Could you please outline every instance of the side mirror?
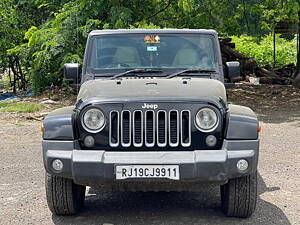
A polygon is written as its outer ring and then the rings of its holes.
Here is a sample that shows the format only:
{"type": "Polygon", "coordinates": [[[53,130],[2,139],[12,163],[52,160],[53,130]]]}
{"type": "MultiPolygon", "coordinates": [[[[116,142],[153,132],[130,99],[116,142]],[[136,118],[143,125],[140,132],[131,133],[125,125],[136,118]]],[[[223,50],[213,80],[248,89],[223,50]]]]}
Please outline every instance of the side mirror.
{"type": "Polygon", "coordinates": [[[73,80],[75,84],[76,83],[79,83],[80,81],[81,74],[80,69],[80,64],[78,63],[68,63],[64,65],[64,75],[65,79],[69,80],[73,80]]]}
{"type": "Polygon", "coordinates": [[[232,80],[233,82],[234,78],[236,78],[240,76],[240,63],[237,61],[234,61],[230,62],[226,62],[226,67],[228,76],[231,82],[232,80]]]}

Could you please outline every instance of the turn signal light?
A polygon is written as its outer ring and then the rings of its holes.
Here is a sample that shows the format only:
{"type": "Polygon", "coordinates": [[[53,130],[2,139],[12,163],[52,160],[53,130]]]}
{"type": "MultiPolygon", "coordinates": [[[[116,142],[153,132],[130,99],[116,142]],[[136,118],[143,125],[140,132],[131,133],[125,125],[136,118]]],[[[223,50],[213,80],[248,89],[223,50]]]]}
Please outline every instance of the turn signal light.
{"type": "Polygon", "coordinates": [[[261,125],[259,124],[257,129],[259,134],[260,132],[261,134],[262,129],[261,125]]]}
{"type": "Polygon", "coordinates": [[[43,134],[45,131],[45,129],[43,123],[42,124],[40,129],[43,134]]]}

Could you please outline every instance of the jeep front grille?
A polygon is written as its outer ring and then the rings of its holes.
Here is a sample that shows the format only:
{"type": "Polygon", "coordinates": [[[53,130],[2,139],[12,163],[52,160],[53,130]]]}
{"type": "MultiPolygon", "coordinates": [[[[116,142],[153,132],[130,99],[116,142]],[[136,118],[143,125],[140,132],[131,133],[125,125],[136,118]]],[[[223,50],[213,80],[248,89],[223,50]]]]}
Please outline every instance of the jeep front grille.
{"type": "Polygon", "coordinates": [[[109,143],[111,147],[143,147],[141,146],[150,147],[164,147],[168,146],[173,147],[179,147],[177,146],[188,147],[191,145],[191,113],[187,110],[180,111],[172,110],[168,112],[163,110],[156,111],[149,110],[144,112],[139,110],[133,111],[133,112],[126,110],[120,112],[116,111],[110,112],[109,123],[109,143]]]}

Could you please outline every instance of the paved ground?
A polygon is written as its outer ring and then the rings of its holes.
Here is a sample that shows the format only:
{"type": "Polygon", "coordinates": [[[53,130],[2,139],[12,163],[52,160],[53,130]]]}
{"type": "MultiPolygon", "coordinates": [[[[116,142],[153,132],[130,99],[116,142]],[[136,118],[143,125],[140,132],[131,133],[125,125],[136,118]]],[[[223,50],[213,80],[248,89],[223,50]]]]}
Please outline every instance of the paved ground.
{"type": "MultiPolygon", "coordinates": [[[[259,197],[257,210],[252,218],[244,220],[239,219],[225,218],[220,209],[220,198],[218,188],[213,188],[197,193],[113,193],[96,194],[91,190],[87,191],[86,206],[78,216],[66,217],[60,217],[52,216],[45,201],[44,174],[42,162],[39,127],[41,122],[17,121],[16,115],[0,114],[0,224],[6,225],[19,224],[43,224],[47,225],[54,224],[58,225],[71,224],[128,224],[137,225],[164,224],[169,225],[210,224],[214,225],[221,224],[235,225],[242,224],[271,225],[269,224],[284,225],[291,224],[300,225],[300,108],[291,108],[285,107],[280,111],[274,110],[268,111],[261,108],[258,110],[263,121],[263,132],[261,138],[261,150],[259,166],[259,197]]],[[[252,105],[250,100],[247,104],[252,105]]]]}

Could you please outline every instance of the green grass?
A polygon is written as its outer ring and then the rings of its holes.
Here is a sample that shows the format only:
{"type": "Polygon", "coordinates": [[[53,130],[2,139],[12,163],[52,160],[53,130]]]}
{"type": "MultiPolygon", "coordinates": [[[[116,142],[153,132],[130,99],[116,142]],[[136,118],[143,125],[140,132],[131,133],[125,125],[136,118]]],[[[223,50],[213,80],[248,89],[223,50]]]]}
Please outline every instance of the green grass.
{"type": "Polygon", "coordinates": [[[44,107],[44,106],[38,103],[17,102],[5,102],[1,103],[0,101],[0,111],[3,112],[26,112],[31,113],[39,111],[43,109],[44,107]]]}
{"type": "Polygon", "coordinates": [[[18,127],[22,127],[26,125],[23,125],[25,124],[19,123],[14,124],[18,127]]]}

